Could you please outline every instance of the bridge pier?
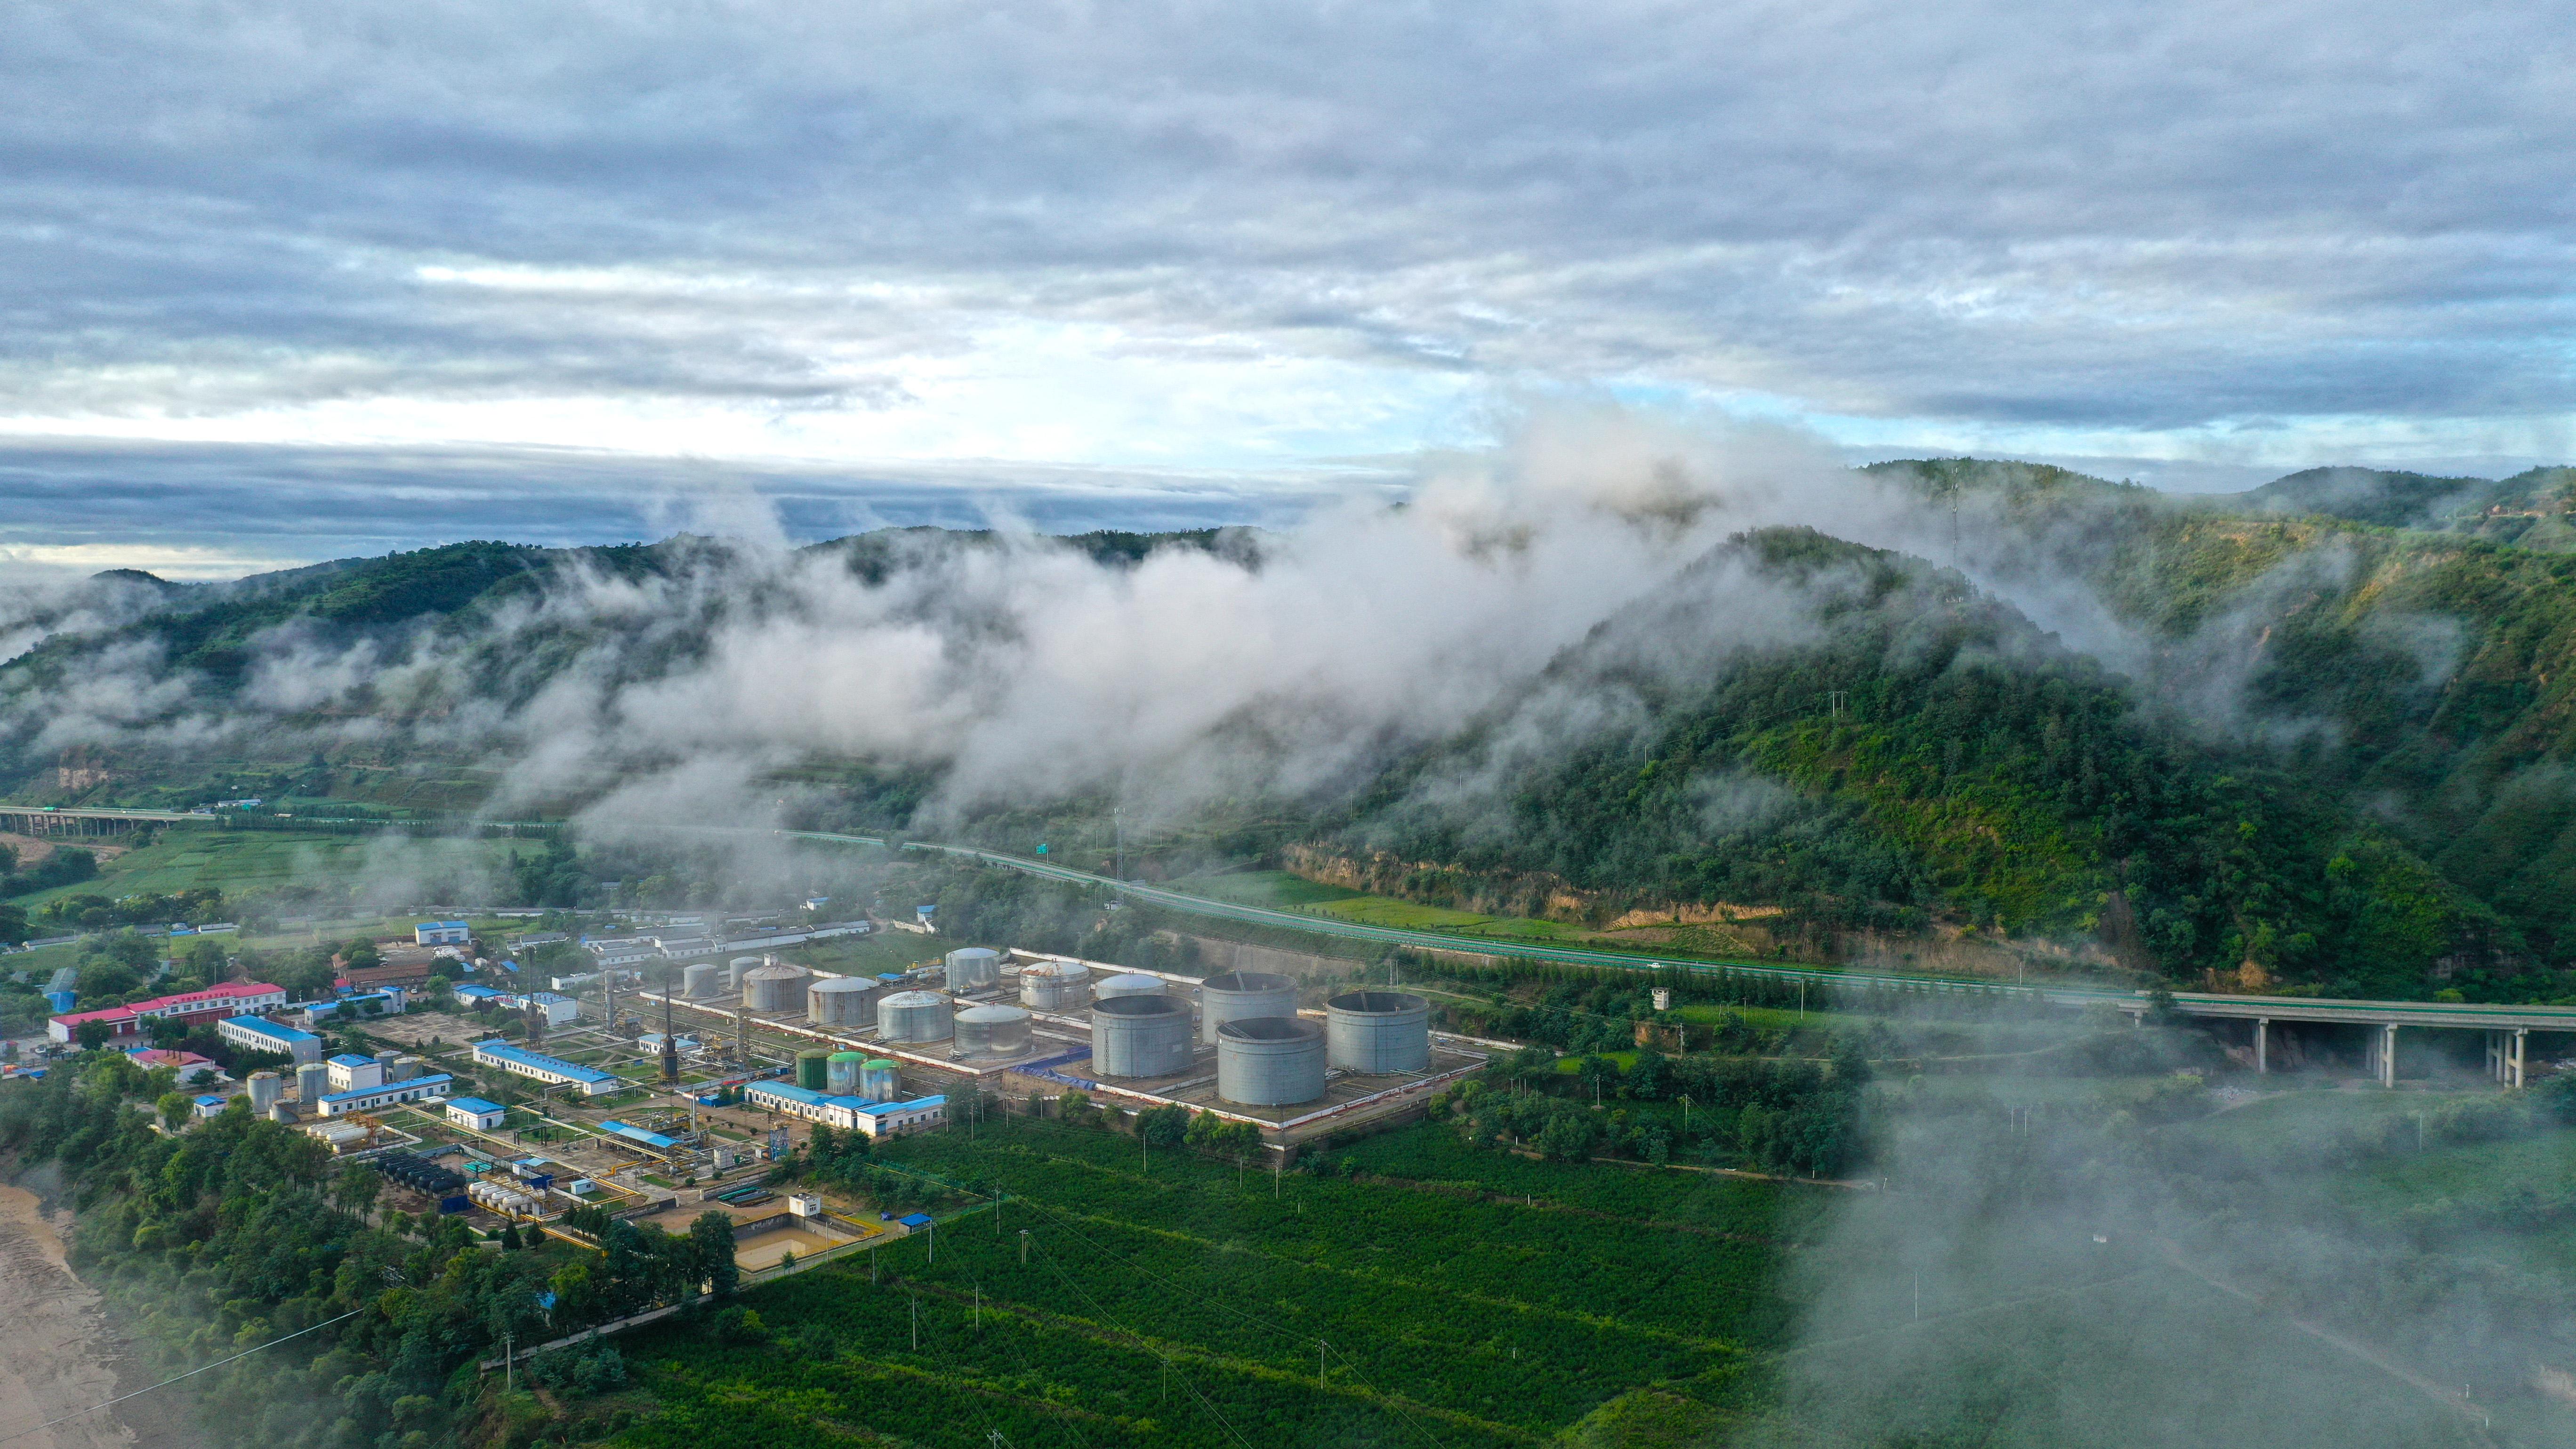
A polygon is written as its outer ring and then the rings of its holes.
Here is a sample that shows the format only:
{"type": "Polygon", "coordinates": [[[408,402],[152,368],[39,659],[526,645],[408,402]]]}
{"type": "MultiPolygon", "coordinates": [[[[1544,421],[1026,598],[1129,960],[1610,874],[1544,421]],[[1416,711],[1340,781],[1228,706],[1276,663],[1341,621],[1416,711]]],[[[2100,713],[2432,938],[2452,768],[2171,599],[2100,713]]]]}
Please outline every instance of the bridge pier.
{"type": "Polygon", "coordinates": [[[2490,1078],[2510,1089],[2521,1089],[2524,1084],[2528,1028],[2517,1028],[2489,1032],[2486,1051],[2490,1078]]]}
{"type": "Polygon", "coordinates": [[[2396,1041],[2398,1028],[2394,1023],[2368,1028],[2365,1043],[2365,1068],[2383,1087],[2393,1088],[2396,1081],[2396,1041]]]}
{"type": "Polygon", "coordinates": [[[2254,1050],[2255,1064],[2258,1075],[2268,1074],[2268,1017],[2258,1017],[2255,1022],[2254,1039],[2254,1050]]]}

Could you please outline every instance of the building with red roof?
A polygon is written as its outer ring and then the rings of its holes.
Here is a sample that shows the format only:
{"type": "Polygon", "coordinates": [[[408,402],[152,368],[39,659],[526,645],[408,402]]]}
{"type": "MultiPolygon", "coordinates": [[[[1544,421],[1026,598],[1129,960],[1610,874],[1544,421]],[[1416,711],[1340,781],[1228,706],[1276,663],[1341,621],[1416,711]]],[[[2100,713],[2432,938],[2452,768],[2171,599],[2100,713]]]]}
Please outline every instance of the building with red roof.
{"type": "Polygon", "coordinates": [[[227,982],[199,991],[175,994],[120,1006],[56,1016],[49,1021],[49,1036],[57,1043],[72,1043],[81,1024],[96,1020],[108,1025],[110,1045],[130,1044],[130,1040],[145,1036],[153,1019],[175,1019],[187,1027],[283,1007],[288,997],[282,986],[255,982],[227,982]]]}

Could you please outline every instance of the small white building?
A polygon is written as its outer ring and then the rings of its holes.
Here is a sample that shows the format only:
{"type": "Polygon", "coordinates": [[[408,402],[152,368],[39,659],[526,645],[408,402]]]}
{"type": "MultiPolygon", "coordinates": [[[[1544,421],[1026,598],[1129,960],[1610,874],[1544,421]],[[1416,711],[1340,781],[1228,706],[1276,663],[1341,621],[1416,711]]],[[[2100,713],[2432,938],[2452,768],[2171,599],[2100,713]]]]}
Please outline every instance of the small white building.
{"type": "Polygon", "coordinates": [[[488,1100],[472,1097],[450,1099],[445,1111],[448,1120],[456,1125],[479,1131],[493,1131],[500,1128],[506,1116],[506,1109],[488,1100]]]}
{"type": "Polygon", "coordinates": [[[192,1106],[193,1114],[198,1120],[207,1119],[219,1115],[226,1109],[226,1098],[214,1095],[200,1095],[194,1099],[192,1106]]]}
{"type": "Polygon", "coordinates": [[[471,940],[471,929],[465,921],[419,922],[415,927],[415,944],[423,946],[463,946],[471,940]]]}
{"type": "Polygon", "coordinates": [[[343,1115],[351,1112],[374,1111],[384,1107],[445,1097],[454,1080],[448,1074],[436,1074],[360,1088],[324,1096],[320,1103],[320,1115],[327,1117],[343,1115]]]}
{"type": "Polygon", "coordinates": [[[342,1054],[329,1059],[327,1063],[327,1084],[332,1092],[342,1093],[378,1087],[384,1084],[384,1066],[372,1058],[351,1054],[342,1054]]]}

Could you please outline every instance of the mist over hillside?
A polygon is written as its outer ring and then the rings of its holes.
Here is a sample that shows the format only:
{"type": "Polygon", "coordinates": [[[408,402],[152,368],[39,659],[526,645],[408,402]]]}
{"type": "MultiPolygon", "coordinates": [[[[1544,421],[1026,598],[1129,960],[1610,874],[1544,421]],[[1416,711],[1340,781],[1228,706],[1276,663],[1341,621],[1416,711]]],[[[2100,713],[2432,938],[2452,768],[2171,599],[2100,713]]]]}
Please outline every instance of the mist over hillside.
{"type": "Polygon", "coordinates": [[[0,733],[12,799],[191,804],[229,792],[365,800],[513,818],[571,814],[595,831],[673,820],[859,825],[1011,843],[1050,820],[1118,811],[1141,842],[1189,835],[1220,855],[1297,859],[1425,898],[1602,918],[1646,905],[1770,910],[1781,948],[1832,955],[1886,937],[1969,940],[2065,963],[2243,988],[2524,997],[2567,995],[2576,804],[2564,781],[2575,626],[2562,473],[2489,482],[2316,470],[2231,500],[2185,500],[2039,465],[1957,459],[1845,469],[1766,431],[1689,432],[1592,412],[1537,418],[1504,450],[1454,459],[1402,508],[1344,507],[1286,531],[1077,536],[894,529],[805,548],[727,537],[578,550],[474,542],[201,586],[123,575],[11,590],[0,618],[0,733]]]}

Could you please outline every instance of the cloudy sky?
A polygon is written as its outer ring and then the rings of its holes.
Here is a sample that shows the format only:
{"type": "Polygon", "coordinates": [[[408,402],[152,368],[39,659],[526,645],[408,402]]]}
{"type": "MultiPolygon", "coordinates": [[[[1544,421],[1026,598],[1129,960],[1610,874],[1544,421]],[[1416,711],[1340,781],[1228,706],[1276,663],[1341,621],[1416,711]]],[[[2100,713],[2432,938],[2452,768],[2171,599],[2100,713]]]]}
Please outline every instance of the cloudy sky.
{"type": "Polygon", "coordinates": [[[1562,399],[1794,424],[1854,458],[1966,451],[2057,459],[2179,488],[2233,487],[2322,461],[2495,473],[2571,455],[2576,29],[2545,5],[1872,3],[810,4],[414,0],[307,5],[0,3],[0,552],[20,560],[207,573],[476,535],[559,541],[638,537],[774,510],[792,534],[1007,515],[1058,528],[1281,519],[1351,491],[1400,492],[1426,455],[1479,446],[1562,399]]]}

